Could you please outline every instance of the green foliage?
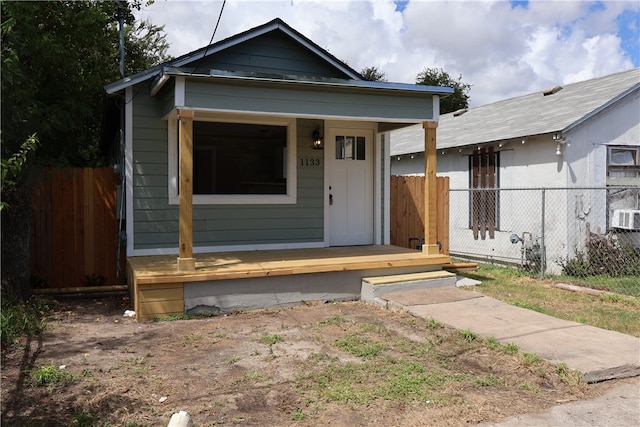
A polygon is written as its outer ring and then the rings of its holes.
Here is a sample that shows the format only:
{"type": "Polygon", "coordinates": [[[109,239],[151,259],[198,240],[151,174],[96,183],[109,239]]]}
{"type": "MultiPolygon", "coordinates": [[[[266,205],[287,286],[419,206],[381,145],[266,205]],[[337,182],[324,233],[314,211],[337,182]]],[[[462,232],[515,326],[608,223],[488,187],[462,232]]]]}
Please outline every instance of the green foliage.
{"type": "Polygon", "coordinates": [[[46,327],[46,322],[44,317],[50,310],[47,300],[40,298],[33,298],[26,302],[17,301],[3,298],[1,307],[0,318],[1,331],[0,336],[2,346],[10,345],[14,343],[21,337],[32,337],[41,333],[46,327]]]}
{"type": "Polygon", "coordinates": [[[60,369],[52,365],[45,366],[42,366],[32,373],[34,381],[37,386],[42,386],[47,385],[52,386],[60,384],[68,384],[74,382],[76,377],[71,373],[63,369],[60,369]]]}
{"type": "MultiPolygon", "coordinates": [[[[9,190],[15,186],[19,177],[28,158],[28,155],[36,150],[38,143],[38,138],[34,133],[23,142],[19,150],[8,157],[0,159],[0,189],[4,195],[9,190]]],[[[9,205],[4,201],[0,201],[0,211],[9,205]]]]}
{"type": "MultiPolygon", "coordinates": [[[[65,1],[40,2],[2,2],[2,85],[2,158],[17,151],[20,144],[30,135],[37,133],[41,143],[38,152],[38,162],[62,166],[98,166],[102,163],[99,147],[105,84],[119,79],[119,51],[118,6],[116,2],[82,1],[65,1]]],[[[124,2],[126,27],[125,36],[127,73],[140,71],[166,58],[167,45],[161,28],[152,26],[149,22],[136,22],[132,10],[140,8],[141,1],[124,2]]]]}
{"type": "Polygon", "coordinates": [[[478,338],[477,334],[470,330],[466,329],[464,330],[460,330],[459,333],[462,338],[467,342],[471,342],[476,340],[478,338]]]}
{"type": "Polygon", "coordinates": [[[594,235],[592,234],[586,243],[586,247],[584,251],[574,247],[574,257],[560,258],[557,262],[562,269],[564,274],[568,276],[583,278],[591,276],[625,277],[634,277],[636,278],[640,276],[640,250],[631,245],[622,245],[611,235],[594,235]]]}
{"type": "Polygon", "coordinates": [[[275,345],[276,343],[283,342],[284,338],[279,335],[276,334],[272,335],[263,335],[260,340],[261,343],[271,346],[275,345]]]}
{"type": "Polygon", "coordinates": [[[432,68],[426,68],[416,76],[416,84],[431,86],[439,86],[450,87],[454,89],[454,93],[446,97],[440,99],[440,113],[443,114],[454,112],[461,109],[468,108],[469,92],[472,85],[462,82],[462,74],[456,80],[450,76],[447,72],[442,69],[432,68]]]}
{"type": "Polygon", "coordinates": [[[382,344],[360,335],[350,335],[336,342],[336,345],[351,354],[359,357],[368,358],[372,358],[378,356],[386,347],[382,344]]]}
{"type": "Polygon", "coordinates": [[[372,67],[365,67],[360,73],[364,79],[368,81],[387,82],[387,80],[385,72],[378,69],[378,68],[374,66],[372,67]]]}

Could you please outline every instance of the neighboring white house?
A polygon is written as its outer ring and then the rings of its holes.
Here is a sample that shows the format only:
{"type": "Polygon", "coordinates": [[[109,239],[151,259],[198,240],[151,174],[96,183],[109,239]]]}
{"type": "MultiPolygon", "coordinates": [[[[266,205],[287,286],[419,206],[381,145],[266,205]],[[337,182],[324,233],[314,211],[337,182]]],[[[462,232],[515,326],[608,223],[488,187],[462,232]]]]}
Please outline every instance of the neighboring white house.
{"type": "MultiPolygon", "coordinates": [[[[572,255],[574,248],[582,248],[588,231],[603,234],[619,224],[620,209],[638,210],[636,217],[640,218],[640,68],[559,87],[441,116],[437,131],[437,173],[450,177],[450,244],[452,257],[457,254],[513,262],[523,259],[540,240],[547,269],[559,269],[553,261],[572,255]],[[526,245],[512,244],[508,241],[513,233],[524,239],[526,245]],[[562,188],[566,190],[514,190],[562,188]]],[[[423,144],[419,125],[391,132],[391,175],[420,175],[424,170],[423,144]]],[[[640,242],[640,230],[626,234],[635,243],[640,242]]]]}

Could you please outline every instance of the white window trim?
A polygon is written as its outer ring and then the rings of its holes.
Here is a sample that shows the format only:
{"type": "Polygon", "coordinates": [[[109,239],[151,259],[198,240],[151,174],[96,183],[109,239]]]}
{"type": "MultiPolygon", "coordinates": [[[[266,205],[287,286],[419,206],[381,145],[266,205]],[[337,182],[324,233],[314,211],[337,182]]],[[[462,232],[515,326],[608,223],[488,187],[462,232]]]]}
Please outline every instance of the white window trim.
{"type": "MultiPolygon", "coordinates": [[[[264,204],[295,204],[297,200],[297,125],[295,117],[268,117],[252,115],[222,113],[196,110],[194,116],[194,121],[212,121],[233,123],[261,124],[287,127],[287,193],[282,195],[251,194],[233,195],[193,195],[193,205],[223,205],[245,204],[249,205],[264,204]]],[[[172,112],[168,118],[168,196],[170,205],[179,205],[178,154],[177,112],[172,112]]]]}

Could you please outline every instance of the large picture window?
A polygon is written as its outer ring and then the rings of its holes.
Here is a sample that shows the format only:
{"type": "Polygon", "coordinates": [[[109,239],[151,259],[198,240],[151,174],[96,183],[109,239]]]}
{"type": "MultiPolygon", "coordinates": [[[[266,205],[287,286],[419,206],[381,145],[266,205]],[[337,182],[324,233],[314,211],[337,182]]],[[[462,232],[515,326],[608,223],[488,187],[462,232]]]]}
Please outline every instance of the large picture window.
{"type": "Polygon", "coordinates": [[[239,194],[243,195],[256,194],[286,194],[286,168],[287,130],[285,126],[248,124],[244,123],[194,122],[193,129],[193,194],[239,194]]]}
{"type": "MultiPolygon", "coordinates": [[[[296,166],[296,118],[265,117],[197,111],[193,123],[193,203],[197,205],[242,204],[296,204],[297,173],[296,166]]],[[[168,175],[169,179],[169,204],[179,204],[179,170],[178,166],[179,152],[179,143],[178,120],[174,118],[169,120],[168,133],[169,153],[168,175]]]]}

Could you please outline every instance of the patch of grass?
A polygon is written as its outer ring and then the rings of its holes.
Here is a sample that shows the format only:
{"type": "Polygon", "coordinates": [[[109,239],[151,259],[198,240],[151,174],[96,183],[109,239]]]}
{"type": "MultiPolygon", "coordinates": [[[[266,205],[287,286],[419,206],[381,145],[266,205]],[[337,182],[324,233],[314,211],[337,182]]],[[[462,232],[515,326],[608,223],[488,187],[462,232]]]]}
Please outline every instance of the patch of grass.
{"type": "Polygon", "coordinates": [[[579,371],[575,371],[570,369],[567,364],[563,363],[559,363],[556,367],[556,372],[558,375],[559,379],[569,385],[576,385],[581,383],[581,375],[579,371]]]}
{"type": "Polygon", "coordinates": [[[334,317],[320,321],[320,324],[325,325],[329,324],[332,325],[340,325],[342,324],[351,322],[351,321],[340,316],[334,316],[334,317]]]}
{"type": "Polygon", "coordinates": [[[284,338],[279,335],[276,334],[272,335],[264,335],[260,338],[260,342],[266,345],[267,345],[271,346],[276,344],[277,343],[284,341],[284,338]]]}
{"type": "Polygon", "coordinates": [[[219,316],[221,314],[215,313],[208,313],[204,312],[202,313],[190,314],[186,313],[172,314],[164,316],[154,316],[153,321],[157,322],[164,321],[171,321],[186,320],[207,318],[219,316]]]}
{"type": "Polygon", "coordinates": [[[425,320],[427,328],[432,331],[437,330],[435,329],[440,329],[444,328],[444,325],[440,322],[435,319],[431,318],[429,318],[425,320]]]}
{"type": "Polygon", "coordinates": [[[226,360],[226,364],[228,365],[232,365],[236,363],[242,359],[241,357],[237,356],[230,358],[226,360]]]}
{"type": "Polygon", "coordinates": [[[598,327],[640,337],[640,297],[607,293],[596,296],[585,293],[568,291],[554,287],[554,282],[561,281],[594,288],[604,288],[613,289],[618,286],[628,289],[637,289],[640,296],[640,287],[637,278],[579,278],[562,276],[544,279],[535,278],[513,269],[480,264],[476,273],[466,275],[481,281],[482,285],[477,286],[476,290],[499,300],[559,318],[572,321],[576,321],[598,327]]]}
{"type": "Polygon", "coordinates": [[[493,350],[499,349],[501,345],[498,340],[494,337],[489,337],[486,339],[486,343],[487,347],[493,350]]]}
{"type": "Polygon", "coordinates": [[[514,355],[518,353],[519,352],[519,348],[516,344],[512,343],[508,343],[502,346],[503,351],[507,353],[507,354],[514,355]]]}
{"type": "Polygon", "coordinates": [[[542,360],[538,355],[531,353],[524,352],[523,354],[522,352],[522,360],[525,365],[533,365],[541,362],[542,360]]]}
{"type": "Polygon", "coordinates": [[[476,383],[482,387],[485,387],[501,385],[504,381],[500,378],[493,375],[493,374],[489,373],[481,377],[477,377],[475,380],[476,383]]]}
{"type": "Polygon", "coordinates": [[[533,385],[527,382],[525,382],[521,384],[520,383],[519,388],[522,390],[534,393],[540,393],[540,391],[541,391],[539,387],[535,385],[533,385]]]}
{"type": "Polygon", "coordinates": [[[478,337],[478,335],[472,331],[467,329],[463,330],[459,331],[460,336],[465,340],[463,341],[470,342],[468,343],[475,341],[478,337]]]}
{"type": "Polygon", "coordinates": [[[334,344],[349,353],[356,356],[366,358],[372,358],[378,356],[382,351],[386,349],[386,346],[367,337],[353,334],[345,337],[334,344]]]}
{"type": "Polygon", "coordinates": [[[295,408],[297,409],[293,411],[291,415],[291,420],[296,421],[300,421],[305,420],[307,416],[306,415],[301,408],[295,408]]]}
{"type": "Polygon", "coordinates": [[[32,375],[35,385],[40,386],[46,385],[51,386],[69,384],[75,381],[75,377],[72,373],[57,367],[51,364],[52,365],[42,366],[32,372],[32,375]]]}
{"type": "Polygon", "coordinates": [[[45,316],[51,312],[51,301],[45,298],[35,297],[26,302],[19,301],[8,299],[2,299],[0,314],[0,339],[2,347],[13,344],[21,337],[31,337],[36,336],[45,330],[46,326],[45,316]]]}

